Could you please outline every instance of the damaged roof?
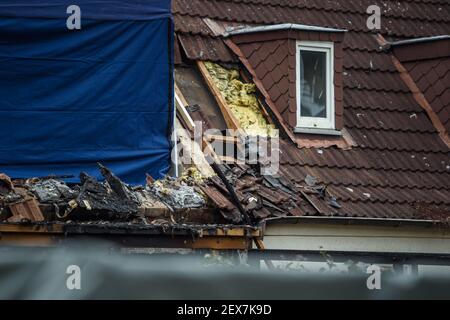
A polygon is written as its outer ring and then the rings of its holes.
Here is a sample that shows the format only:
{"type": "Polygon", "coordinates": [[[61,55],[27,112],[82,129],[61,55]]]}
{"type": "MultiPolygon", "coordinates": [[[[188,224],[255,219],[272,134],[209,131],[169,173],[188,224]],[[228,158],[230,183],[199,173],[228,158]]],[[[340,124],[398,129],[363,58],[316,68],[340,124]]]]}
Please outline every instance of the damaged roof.
{"type": "MultiPolygon", "coordinates": [[[[417,101],[392,60],[392,53],[385,51],[377,40],[377,34],[366,28],[367,8],[374,3],[370,0],[340,0],[336,1],[286,0],[281,1],[255,0],[174,0],[173,7],[176,32],[175,59],[176,64],[189,65],[189,61],[211,61],[222,64],[239,63],[239,59],[228,47],[222,34],[233,29],[283,24],[298,24],[336,29],[347,30],[343,44],[344,56],[343,82],[344,86],[344,126],[354,143],[352,147],[344,149],[334,145],[317,148],[298,147],[288,140],[281,140],[281,174],[292,182],[302,184],[308,176],[316,177],[318,184],[326,185],[328,191],[336,198],[341,208],[326,207],[328,211],[304,210],[306,215],[329,215],[349,217],[408,219],[425,219],[436,217],[436,213],[448,218],[450,214],[450,149],[442,139],[426,111],[417,101]]],[[[379,33],[388,41],[396,41],[445,35],[450,34],[450,2],[442,0],[383,1],[377,2],[382,10],[382,28],[379,33]]],[[[450,81],[442,81],[444,92],[449,92],[450,81]]],[[[270,55],[266,55],[261,63],[271,64],[270,55]]]]}

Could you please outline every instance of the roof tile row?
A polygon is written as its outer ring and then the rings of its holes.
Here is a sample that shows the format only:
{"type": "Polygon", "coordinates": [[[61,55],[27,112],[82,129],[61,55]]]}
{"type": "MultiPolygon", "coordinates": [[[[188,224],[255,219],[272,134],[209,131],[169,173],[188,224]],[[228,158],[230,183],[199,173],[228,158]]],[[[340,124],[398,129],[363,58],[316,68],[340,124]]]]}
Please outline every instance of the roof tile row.
{"type": "MultiPolygon", "coordinates": [[[[175,14],[210,18],[228,21],[237,21],[246,23],[263,24],[295,23],[345,29],[362,32],[368,32],[366,24],[367,20],[366,9],[373,4],[368,1],[360,7],[360,11],[339,11],[336,7],[329,10],[324,10],[324,8],[304,7],[284,7],[276,5],[266,5],[259,3],[244,2],[236,0],[220,1],[216,1],[198,0],[194,1],[186,0],[179,0],[174,3],[173,10],[175,14]]],[[[387,17],[382,25],[382,32],[389,35],[410,37],[425,36],[431,32],[438,34],[444,34],[448,29],[448,23],[444,20],[439,20],[435,13],[433,19],[427,20],[423,20],[418,23],[413,19],[398,19],[387,17]]],[[[448,5],[439,10],[440,5],[438,5],[435,11],[440,12],[448,8],[448,5]]],[[[420,10],[416,13],[424,15],[420,10]]],[[[310,1],[317,4],[319,1],[310,1]]],[[[385,4],[390,3],[385,0],[385,4]]]]}
{"type": "MultiPolygon", "coordinates": [[[[388,175],[383,171],[371,169],[354,169],[338,168],[301,166],[297,165],[293,166],[289,165],[283,165],[280,170],[285,176],[289,176],[293,180],[298,183],[303,183],[307,175],[318,177],[319,183],[323,183],[328,185],[341,186],[358,186],[410,188],[411,189],[418,188],[427,190],[440,189],[450,190],[450,188],[447,181],[450,179],[450,172],[436,174],[429,172],[418,172],[390,171],[388,175]]],[[[441,199],[448,204],[448,198],[441,199]]]]}
{"type": "Polygon", "coordinates": [[[333,167],[351,169],[371,169],[383,171],[403,171],[407,172],[412,171],[440,173],[450,172],[450,160],[447,154],[437,153],[415,152],[389,151],[382,151],[358,148],[354,148],[345,152],[337,148],[315,149],[302,149],[301,152],[283,144],[280,160],[282,165],[288,164],[292,166],[299,165],[304,166],[333,167]]]}

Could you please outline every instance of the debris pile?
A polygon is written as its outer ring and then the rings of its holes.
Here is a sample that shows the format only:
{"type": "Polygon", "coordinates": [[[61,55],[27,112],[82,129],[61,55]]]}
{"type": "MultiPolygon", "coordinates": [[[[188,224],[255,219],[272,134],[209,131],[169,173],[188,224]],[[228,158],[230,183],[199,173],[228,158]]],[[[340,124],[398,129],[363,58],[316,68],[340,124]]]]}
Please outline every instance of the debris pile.
{"type": "MultiPolygon", "coordinates": [[[[173,216],[178,211],[206,207],[206,201],[204,196],[196,185],[202,182],[201,175],[194,170],[190,169],[179,179],[169,177],[156,182],[149,178],[146,186],[131,187],[123,182],[105,166],[98,164],[100,172],[104,179],[103,183],[83,171],[80,175],[80,185],[69,185],[55,177],[39,178],[12,181],[8,176],[0,173],[0,221],[15,222],[70,221],[123,221],[143,223],[151,222],[155,219],[171,218],[174,224],[173,216]]],[[[186,216],[182,220],[186,222],[186,216]]]]}
{"type": "Polygon", "coordinates": [[[253,160],[244,162],[238,161],[231,164],[220,164],[213,163],[212,167],[217,175],[209,179],[201,188],[211,201],[220,211],[224,218],[237,224],[247,223],[252,224],[271,217],[308,216],[314,215],[331,216],[339,214],[340,205],[337,200],[329,191],[326,185],[320,184],[315,177],[307,175],[301,184],[293,183],[284,175],[275,174],[268,168],[267,157],[264,151],[259,149],[251,150],[253,145],[245,145],[245,156],[251,151],[254,156],[253,160]],[[268,171],[272,174],[267,175],[268,171]]]}
{"type": "Polygon", "coordinates": [[[31,192],[36,196],[40,203],[51,203],[69,201],[75,198],[78,194],[78,190],[74,190],[67,186],[64,182],[54,179],[42,180],[36,179],[32,179],[27,181],[26,185],[31,192]]]}
{"type": "Polygon", "coordinates": [[[44,221],[45,219],[37,201],[25,188],[15,187],[11,179],[4,174],[0,174],[0,221],[7,219],[10,222],[35,221],[44,221]]]}
{"type": "Polygon", "coordinates": [[[10,178],[4,174],[0,174],[0,195],[5,195],[12,191],[13,191],[14,188],[12,182],[10,178]]]}
{"type": "Polygon", "coordinates": [[[205,205],[205,201],[203,197],[197,192],[193,186],[186,185],[180,184],[178,180],[173,178],[166,178],[166,187],[161,181],[155,182],[152,189],[156,195],[166,203],[173,209],[194,208],[200,208],[205,205]]]}
{"type": "Polygon", "coordinates": [[[70,207],[61,217],[64,218],[71,214],[83,217],[86,215],[107,220],[111,219],[126,220],[137,215],[139,204],[137,198],[129,187],[122,182],[107,169],[101,166],[101,172],[106,181],[103,183],[85,173],[81,173],[80,178],[82,186],[79,194],[77,198],[69,203],[70,207]]]}
{"type": "Polygon", "coordinates": [[[218,169],[222,171],[226,179],[225,183],[220,177],[212,177],[201,189],[219,209],[223,216],[234,223],[244,223],[246,214],[253,223],[269,217],[302,216],[307,214],[311,211],[308,204],[303,198],[297,187],[282,177],[270,176],[264,176],[259,173],[256,167],[243,164],[237,164],[233,165],[220,165],[218,169]],[[227,182],[232,186],[239,203],[234,202],[229,190],[225,185],[227,182]]]}
{"type": "Polygon", "coordinates": [[[200,208],[205,207],[206,203],[205,198],[197,185],[202,183],[203,180],[199,172],[192,168],[188,168],[179,179],[168,177],[162,180],[152,183],[148,186],[153,193],[173,210],[200,208]]]}
{"type": "Polygon", "coordinates": [[[264,219],[271,217],[301,216],[308,215],[330,215],[330,208],[338,209],[340,206],[334,197],[328,193],[326,186],[319,185],[314,177],[308,175],[303,186],[293,184],[283,177],[261,175],[263,164],[250,165],[238,162],[232,164],[211,164],[217,176],[204,180],[194,168],[186,169],[182,177],[177,179],[170,177],[157,181],[148,176],[146,186],[131,187],[123,182],[105,166],[98,164],[100,172],[105,181],[100,181],[86,173],[80,173],[80,185],[69,185],[55,177],[33,178],[23,181],[13,181],[4,174],[0,174],[0,221],[15,222],[82,221],[107,221],[152,224],[164,222],[166,224],[228,224],[253,225],[264,219]]]}
{"type": "Polygon", "coordinates": [[[125,184],[107,168],[99,164],[100,172],[106,181],[100,182],[95,178],[85,173],[80,174],[81,184],[70,186],[63,181],[55,178],[32,178],[25,181],[19,180],[13,183],[7,176],[2,174],[0,200],[0,220],[6,220],[10,222],[36,222],[62,220],[116,220],[127,221],[136,218],[142,205],[141,200],[144,195],[134,190],[129,186],[125,184]]]}
{"type": "Polygon", "coordinates": [[[299,186],[299,191],[303,197],[314,209],[316,214],[323,216],[333,216],[339,214],[337,209],[341,209],[341,206],[338,202],[335,196],[330,193],[327,186],[318,183],[317,178],[309,175],[307,175],[304,180],[304,184],[299,186]]]}

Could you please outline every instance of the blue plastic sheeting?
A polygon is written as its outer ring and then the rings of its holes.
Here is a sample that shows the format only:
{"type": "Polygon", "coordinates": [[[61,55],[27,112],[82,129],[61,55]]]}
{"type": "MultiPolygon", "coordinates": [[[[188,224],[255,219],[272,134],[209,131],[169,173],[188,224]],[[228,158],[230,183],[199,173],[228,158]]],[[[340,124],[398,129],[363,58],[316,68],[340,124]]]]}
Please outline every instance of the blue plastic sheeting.
{"type": "Polygon", "coordinates": [[[66,8],[71,5],[79,5],[84,19],[105,20],[148,20],[166,18],[171,17],[171,0],[46,0],[1,0],[0,5],[0,17],[39,18],[47,18],[66,19],[68,16],[66,8]]]}
{"type": "Polygon", "coordinates": [[[17,178],[54,175],[75,175],[77,181],[81,170],[99,178],[96,162],[100,162],[109,167],[122,179],[131,184],[144,184],[146,172],[156,178],[164,176],[170,168],[171,134],[173,123],[173,49],[173,24],[170,14],[170,1],[90,1],[65,1],[4,1],[0,5],[0,148],[0,171],[17,178]],[[81,30],[68,30],[66,26],[66,6],[77,3],[81,9],[81,30]]]}

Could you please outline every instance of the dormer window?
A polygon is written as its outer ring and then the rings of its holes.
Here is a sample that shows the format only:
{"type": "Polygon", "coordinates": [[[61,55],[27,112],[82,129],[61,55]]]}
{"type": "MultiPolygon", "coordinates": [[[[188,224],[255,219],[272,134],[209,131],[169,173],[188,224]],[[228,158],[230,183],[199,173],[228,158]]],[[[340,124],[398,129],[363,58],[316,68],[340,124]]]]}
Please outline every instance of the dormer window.
{"type": "Polygon", "coordinates": [[[343,67],[343,42],[346,30],[294,24],[280,24],[268,26],[247,27],[230,31],[226,34],[228,46],[236,53],[245,66],[249,69],[255,83],[264,94],[270,108],[277,111],[275,115],[281,124],[286,125],[284,130],[290,130],[292,140],[318,140],[322,138],[327,141],[340,139],[332,136],[342,136],[344,127],[343,67]]]}
{"type": "Polygon", "coordinates": [[[334,51],[334,45],[330,42],[319,42],[297,41],[297,79],[296,83],[297,91],[297,128],[324,129],[335,130],[335,110],[333,77],[334,79],[334,67],[333,63],[334,51]]]}

